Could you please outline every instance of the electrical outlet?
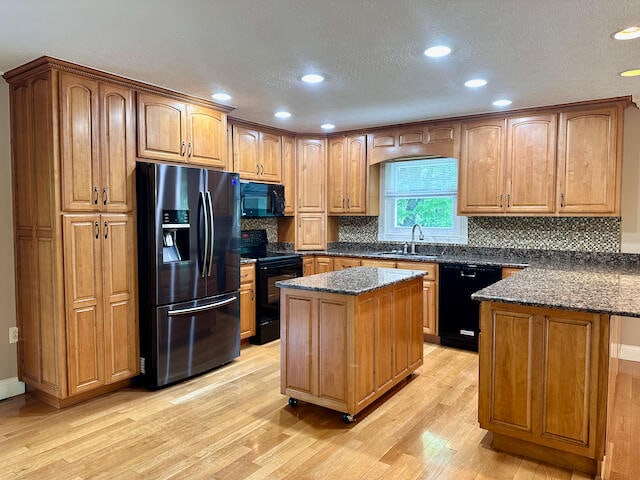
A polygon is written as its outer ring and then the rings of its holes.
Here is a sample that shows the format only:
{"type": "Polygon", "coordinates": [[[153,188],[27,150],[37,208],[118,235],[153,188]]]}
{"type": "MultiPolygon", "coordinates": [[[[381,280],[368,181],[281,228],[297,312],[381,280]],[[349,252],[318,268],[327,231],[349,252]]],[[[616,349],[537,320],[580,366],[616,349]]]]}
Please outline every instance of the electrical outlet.
{"type": "Polygon", "coordinates": [[[19,338],[19,332],[18,327],[10,327],[9,330],[9,343],[12,344],[17,343],[19,338]]]}

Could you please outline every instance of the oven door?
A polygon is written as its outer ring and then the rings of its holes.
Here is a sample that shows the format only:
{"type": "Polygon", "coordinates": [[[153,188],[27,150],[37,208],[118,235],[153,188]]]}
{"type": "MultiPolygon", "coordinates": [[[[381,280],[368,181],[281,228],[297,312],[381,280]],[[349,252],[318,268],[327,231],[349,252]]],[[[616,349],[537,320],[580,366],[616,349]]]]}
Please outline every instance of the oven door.
{"type": "Polygon", "coordinates": [[[286,280],[302,276],[302,262],[301,258],[283,260],[283,261],[267,265],[262,265],[258,264],[257,281],[257,300],[256,304],[257,312],[257,321],[258,325],[268,323],[272,321],[279,321],[280,315],[280,289],[274,284],[281,280],[286,280]]]}

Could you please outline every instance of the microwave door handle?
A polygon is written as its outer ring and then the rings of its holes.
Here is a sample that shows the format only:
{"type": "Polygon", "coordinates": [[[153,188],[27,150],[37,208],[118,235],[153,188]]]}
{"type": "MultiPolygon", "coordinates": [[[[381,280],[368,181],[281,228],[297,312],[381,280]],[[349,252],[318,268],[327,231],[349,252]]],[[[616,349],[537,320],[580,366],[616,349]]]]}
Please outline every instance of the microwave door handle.
{"type": "Polygon", "coordinates": [[[206,201],[204,192],[199,192],[200,197],[199,200],[202,205],[204,220],[204,244],[202,260],[201,265],[202,270],[201,274],[201,278],[205,278],[206,268],[206,263],[208,255],[209,239],[209,232],[208,217],[206,201]]]}
{"type": "Polygon", "coordinates": [[[214,252],[214,242],[215,238],[214,225],[214,215],[212,202],[211,195],[210,191],[207,190],[206,195],[209,208],[210,235],[210,241],[209,262],[207,276],[211,276],[211,270],[213,262],[214,252]]]}

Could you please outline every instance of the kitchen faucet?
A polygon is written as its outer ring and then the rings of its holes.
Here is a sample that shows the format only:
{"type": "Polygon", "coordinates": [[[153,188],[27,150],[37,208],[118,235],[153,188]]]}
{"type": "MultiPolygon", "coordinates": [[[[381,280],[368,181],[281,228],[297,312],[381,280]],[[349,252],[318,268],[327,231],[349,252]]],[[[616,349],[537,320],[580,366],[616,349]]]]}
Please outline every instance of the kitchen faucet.
{"type": "Polygon", "coordinates": [[[419,239],[420,241],[424,240],[424,236],[420,225],[416,223],[415,223],[412,228],[411,241],[411,249],[410,254],[415,254],[415,238],[414,240],[416,226],[419,230],[419,239]]]}

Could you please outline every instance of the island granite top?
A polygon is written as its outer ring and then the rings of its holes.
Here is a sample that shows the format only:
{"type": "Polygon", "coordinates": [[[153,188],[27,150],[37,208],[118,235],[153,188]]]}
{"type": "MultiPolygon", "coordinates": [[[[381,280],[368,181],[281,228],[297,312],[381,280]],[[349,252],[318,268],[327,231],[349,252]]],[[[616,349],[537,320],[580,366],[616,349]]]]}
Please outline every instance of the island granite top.
{"type": "Polygon", "coordinates": [[[343,270],[330,272],[275,282],[276,287],[350,295],[358,295],[389,286],[410,279],[423,277],[426,272],[413,270],[402,270],[391,268],[356,267],[343,270]]]}
{"type": "Polygon", "coordinates": [[[473,294],[472,298],[476,300],[501,302],[544,307],[574,310],[625,316],[640,317],[640,275],[636,272],[613,272],[609,269],[554,269],[530,267],[473,294]]]}

